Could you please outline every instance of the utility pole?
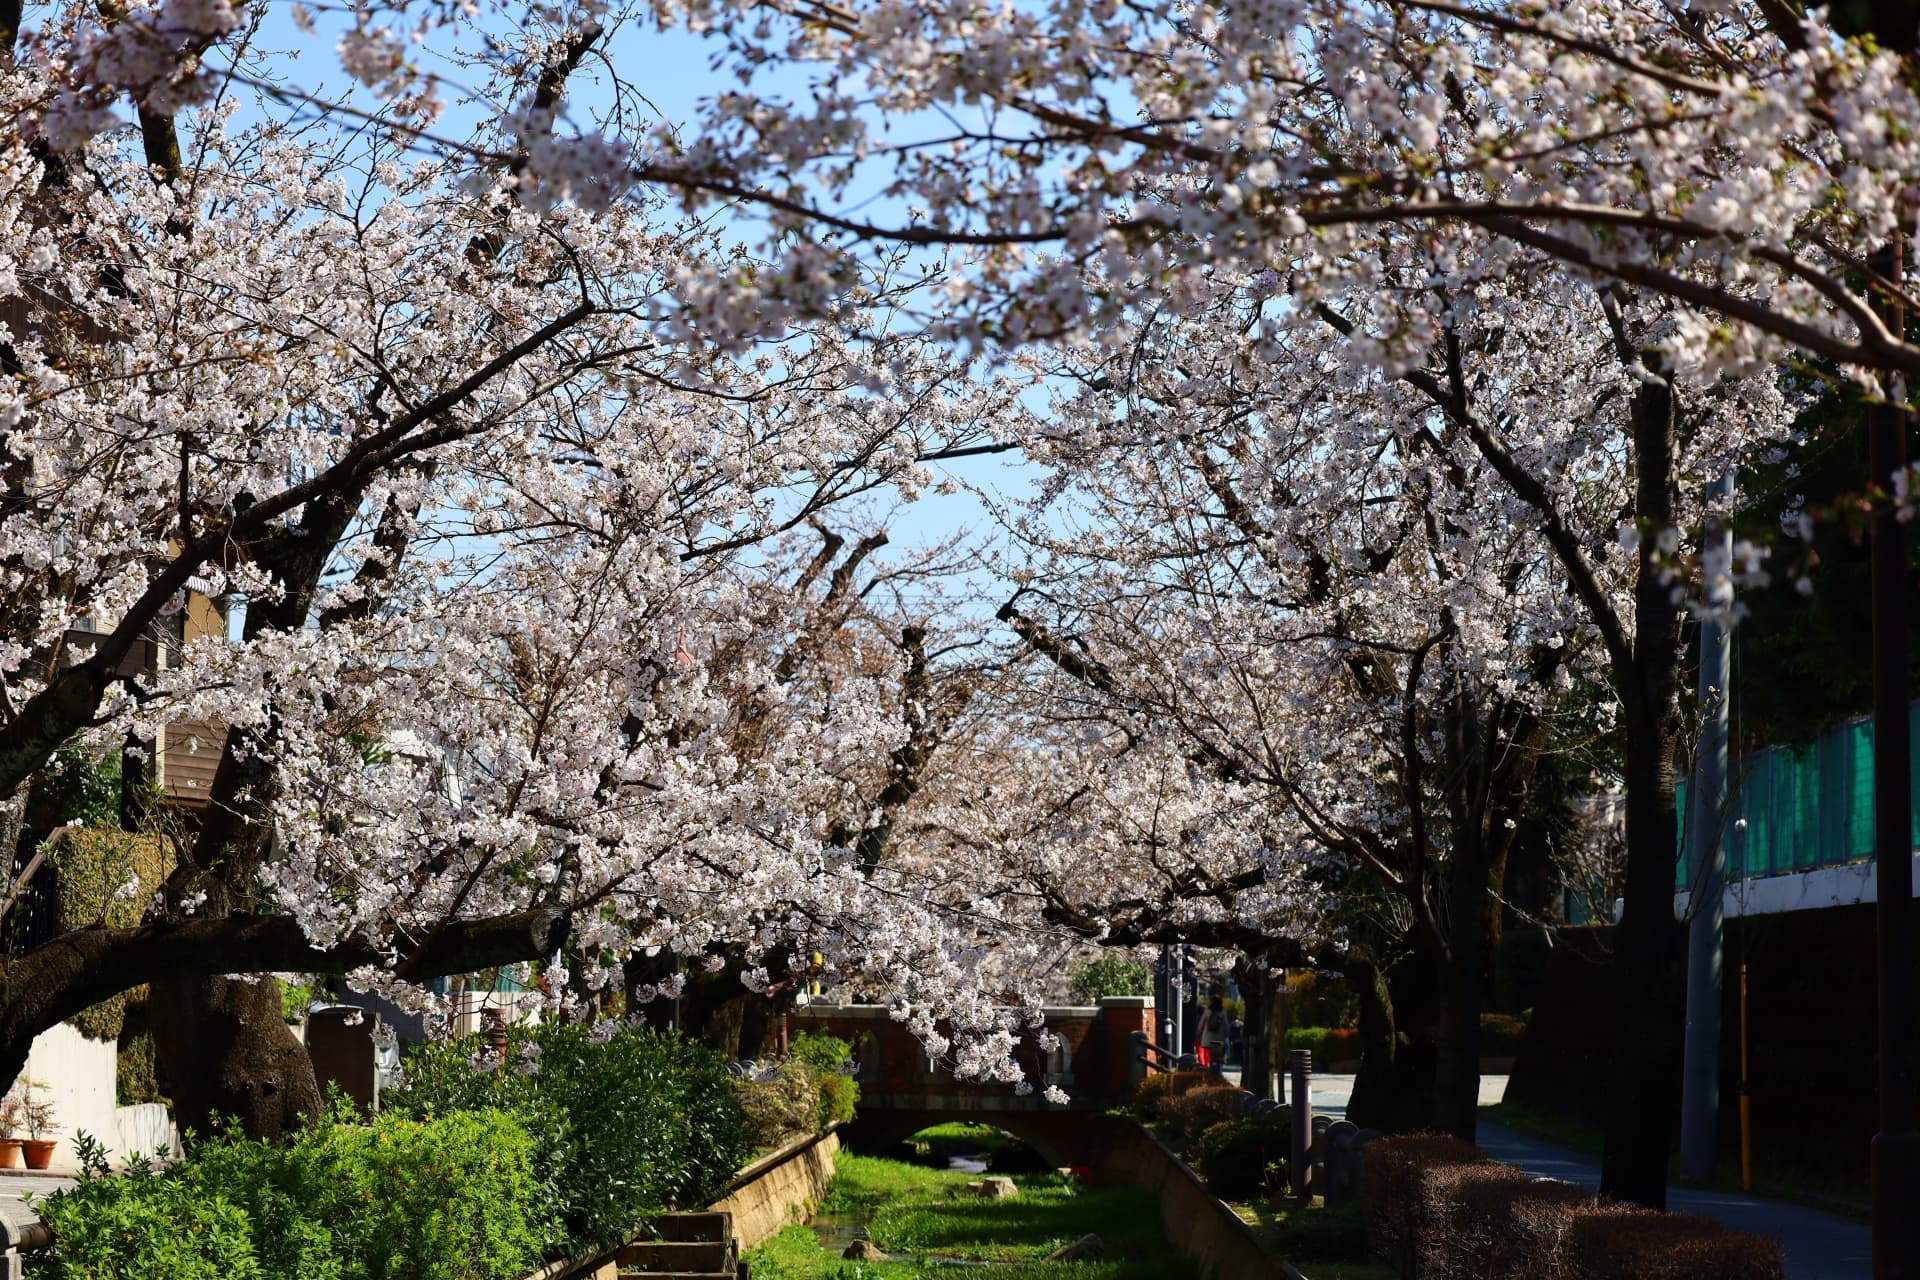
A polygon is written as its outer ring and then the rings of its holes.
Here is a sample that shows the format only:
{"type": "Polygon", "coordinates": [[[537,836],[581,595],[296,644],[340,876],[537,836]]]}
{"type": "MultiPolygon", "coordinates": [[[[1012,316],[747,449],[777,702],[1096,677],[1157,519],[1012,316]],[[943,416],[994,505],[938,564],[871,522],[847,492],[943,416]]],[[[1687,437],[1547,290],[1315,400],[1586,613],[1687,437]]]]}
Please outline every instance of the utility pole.
{"type": "MultiPolygon", "coordinates": [[[[1690,912],[1680,1149],[1680,1178],[1689,1183],[1710,1181],[1716,1161],[1723,956],[1723,906],[1726,865],[1724,834],[1727,808],[1728,718],[1731,671],[1729,635],[1718,619],[1708,616],[1700,622],[1697,697],[1701,726],[1690,799],[1689,830],[1694,863],[1690,876],[1690,912]]],[[[1733,475],[1727,470],[1707,488],[1707,529],[1702,542],[1703,561],[1710,547],[1731,565],[1732,532],[1727,518],[1733,499],[1733,475]]]]}
{"type": "MultiPolygon", "coordinates": [[[[1891,503],[1895,477],[1905,466],[1905,381],[1889,378],[1883,400],[1869,408],[1867,417],[1872,485],[1881,491],[1870,524],[1874,757],[1873,796],[1876,890],[1879,1131],[1871,1144],[1874,1280],[1920,1280],[1920,1131],[1915,1131],[1916,1049],[1913,1020],[1912,887],[1909,703],[1907,671],[1907,580],[1904,530],[1891,503]]],[[[1896,295],[1904,276],[1903,245],[1899,233],[1875,258],[1873,267],[1892,288],[1877,295],[1874,308],[1888,330],[1898,339],[1905,334],[1905,308],[1896,295]]]]}

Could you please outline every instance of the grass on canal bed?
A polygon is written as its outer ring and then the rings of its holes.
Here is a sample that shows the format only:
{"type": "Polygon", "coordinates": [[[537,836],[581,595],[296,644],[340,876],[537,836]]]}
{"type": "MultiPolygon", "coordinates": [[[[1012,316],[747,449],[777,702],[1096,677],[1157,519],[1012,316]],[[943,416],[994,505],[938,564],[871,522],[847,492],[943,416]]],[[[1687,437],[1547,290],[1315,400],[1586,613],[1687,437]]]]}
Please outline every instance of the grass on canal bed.
{"type": "MultiPolygon", "coordinates": [[[[872,1242],[889,1254],[1017,1264],[978,1269],[982,1280],[1194,1280],[1195,1270],[1168,1247],[1161,1234],[1159,1207],[1151,1193],[1131,1188],[1086,1188],[1055,1174],[1015,1176],[1020,1193],[1016,1199],[996,1201],[950,1194],[978,1176],[842,1152],[836,1159],[836,1172],[821,1215],[865,1222],[872,1242]],[[1040,1258],[1090,1232],[1102,1236],[1107,1256],[1096,1262],[1042,1264],[1040,1258]]],[[[811,1227],[793,1226],[748,1255],[755,1280],[952,1280],[957,1273],[951,1265],[918,1262],[856,1263],[822,1247],[811,1227]]]]}

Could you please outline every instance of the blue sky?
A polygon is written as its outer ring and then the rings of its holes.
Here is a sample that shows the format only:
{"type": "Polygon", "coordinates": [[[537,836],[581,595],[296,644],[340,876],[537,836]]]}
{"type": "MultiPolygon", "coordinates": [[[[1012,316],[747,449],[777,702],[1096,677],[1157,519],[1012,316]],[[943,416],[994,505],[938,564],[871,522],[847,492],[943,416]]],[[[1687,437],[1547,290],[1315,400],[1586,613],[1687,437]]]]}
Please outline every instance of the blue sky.
{"type": "MultiPolygon", "coordinates": [[[[681,124],[693,119],[701,98],[739,86],[730,73],[717,73],[709,66],[717,42],[680,30],[662,32],[638,21],[621,28],[607,45],[616,74],[666,119],[681,124]]],[[[1011,453],[933,464],[937,474],[959,480],[963,489],[947,496],[929,490],[919,501],[902,507],[888,518],[892,545],[902,550],[935,544],[961,530],[991,538],[997,525],[977,494],[1016,499],[1031,494],[1038,472],[1011,453]]],[[[350,9],[310,5],[315,29],[311,35],[293,23],[290,4],[275,0],[264,5],[255,47],[272,52],[268,68],[302,89],[323,97],[337,95],[349,85],[334,50],[339,37],[352,21],[350,9]]],[[[449,53],[453,47],[447,31],[432,32],[414,48],[419,70],[442,79],[448,108],[435,130],[446,137],[465,138],[487,111],[482,105],[460,102],[461,89],[479,90],[449,53]]],[[[584,128],[613,101],[603,68],[589,64],[573,81],[568,114],[584,128]]],[[[508,33],[521,10],[489,10],[459,35],[459,42],[468,44],[484,32],[508,33]]],[[[808,93],[807,75],[789,69],[755,81],[756,90],[798,98],[808,93]]],[[[742,238],[751,239],[759,229],[755,219],[742,216],[737,222],[742,238]]],[[[972,585],[997,597],[1003,591],[993,582],[977,578],[972,585]]],[[[366,108],[378,105],[369,94],[360,91],[346,96],[366,108]]],[[[886,212],[879,205],[869,205],[869,212],[886,212]]]]}

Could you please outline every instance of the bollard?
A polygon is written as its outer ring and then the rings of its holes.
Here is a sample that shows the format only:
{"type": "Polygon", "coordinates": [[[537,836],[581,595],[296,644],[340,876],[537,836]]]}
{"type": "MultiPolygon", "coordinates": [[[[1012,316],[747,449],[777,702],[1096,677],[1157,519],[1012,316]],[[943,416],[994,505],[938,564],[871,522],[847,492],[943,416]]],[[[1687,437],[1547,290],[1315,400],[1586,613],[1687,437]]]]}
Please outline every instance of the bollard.
{"type": "Polygon", "coordinates": [[[1289,1089],[1291,1097],[1290,1156],[1291,1189],[1296,1198],[1307,1199],[1313,1194],[1312,1163],[1313,1117],[1310,1093],[1311,1055],[1310,1050],[1297,1050],[1288,1053],[1289,1089]]]}

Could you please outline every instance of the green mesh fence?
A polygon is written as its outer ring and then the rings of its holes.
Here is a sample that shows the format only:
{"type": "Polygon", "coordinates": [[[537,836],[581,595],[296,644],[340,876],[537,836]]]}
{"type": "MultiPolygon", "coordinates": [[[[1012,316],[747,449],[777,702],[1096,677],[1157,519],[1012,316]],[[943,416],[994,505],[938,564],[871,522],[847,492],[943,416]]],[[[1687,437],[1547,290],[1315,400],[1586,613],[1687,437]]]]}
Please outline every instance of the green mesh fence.
{"type": "MultiPolygon", "coordinates": [[[[1734,766],[1724,831],[1730,879],[1796,872],[1871,859],[1873,843],[1873,732],[1865,718],[1843,722],[1804,748],[1767,748],[1742,759],[1734,766]]],[[[1688,887],[1695,867],[1688,808],[1688,788],[1684,782],[1676,788],[1681,831],[1681,857],[1676,886],[1688,887]]],[[[1910,729],[1920,740],[1920,702],[1909,709],[1910,729]]],[[[1910,844],[1920,848],[1920,807],[1916,809],[1910,844]]],[[[1910,787],[1920,782],[1920,754],[1915,755],[1910,787]]]]}

